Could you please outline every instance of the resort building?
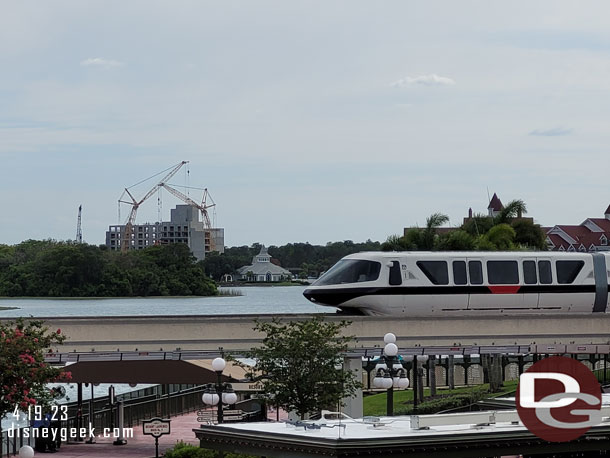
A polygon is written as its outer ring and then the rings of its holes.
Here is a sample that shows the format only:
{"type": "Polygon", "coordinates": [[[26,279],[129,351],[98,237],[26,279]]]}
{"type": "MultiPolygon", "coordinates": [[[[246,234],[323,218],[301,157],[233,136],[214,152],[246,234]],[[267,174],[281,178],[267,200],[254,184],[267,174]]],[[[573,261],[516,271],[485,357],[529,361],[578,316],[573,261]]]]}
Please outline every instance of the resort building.
{"type": "Polygon", "coordinates": [[[588,218],[579,225],[559,225],[549,228],[544,228],[548,239],[546,239],[549,249],[554,251],[585,252],[606,251],[610,250],[610,205],[606,210],[603,218],[588,218]]]}
{"type": "MultiPolygon", "coordinates": [[[[184,243],[188,245],[194,257],[200,260],[204,259],[207,253],[214,251],[224,253],[224,228],[206,228],[201,220],[199,211],[196,207],[188,205],[178,205],[171,210],[170,221],[153,223],[137,224],[133,225],[128,249],[141,249],[155,245],[171,243],[184,243]]],[[[106,233],[106,246],[113,250],[120,250],[122,237],[125,233],[125,225],[112,225],[106,233]]]]}
{"type": "Polygon", "coordinates": [[[271,262],[271,257],[268,252],[266,247],[263,245],[258,255],[253,257],[251,265],[241,267],[238,270],[239,279],[245,281],[264,282],[280,281],[292,278],[291,277],[291,272],[271,262]]]}

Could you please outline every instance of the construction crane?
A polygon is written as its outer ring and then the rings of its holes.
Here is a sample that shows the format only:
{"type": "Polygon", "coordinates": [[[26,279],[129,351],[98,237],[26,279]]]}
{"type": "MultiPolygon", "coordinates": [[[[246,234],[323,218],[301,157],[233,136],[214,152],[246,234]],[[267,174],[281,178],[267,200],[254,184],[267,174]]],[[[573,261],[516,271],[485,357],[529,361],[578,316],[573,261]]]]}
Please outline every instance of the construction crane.
{"type": "Polygon", "coordinates": [[[78,212],[77,226],[76,237],[76,243],[82,243],[82,232],[81,221],[82,209],[82,205],[79,205],[78,212]]]}
{"type": "MultiPolygon", "coordinates": [[[[216,205],[213,201],[206,188],[205,187],[201,205],[199,204],[189,197],[164,182],[161,186],[173,195],[188,204],[197,208],[201,212],[204,226],[205,229],[211,229],[212,226],[207,209],[216,205]],[[207,200],[208,196],[212,200],[212,204],[207,204],[207,200]]],[[[215,240],[210,232],[210,251],[215,251],[215,240]]]]}
{"type": "Polygon", "coordinates": [[[119,204],[124,203],[132,206],[121,238],[121,252],[125,252],[129,250],[131,238],[133,231],[133,225],[135,221],[137,212],[140,205],[153,195],[161,187],[165,184],[165,182],[175,175],[188,161],[183,161],[171,168],[171,169],[163,178],[148,191],[143,198],[138,201],[135,198],[129,190],[129,188],[125,188],[124,192],[119,199],[119,204]],[[126,193],[130,197],[131,201],[122,200],[124,197],[126,193]]]}
{"type": "Polygon", "coordinates": [[[181,192],[172,187],[166,183],[162,183],[161,186],[173,195],[181,200],[186,203],[197,208],[201,212],[204,225],[205,229],[211,229],[212,227],[208,212],[207,210],[217,205],[212,200],[212,204],[207,204],[207,197],[212,198],[210,197],[206,187],[204,190],[203,198],[201,204],[199,204],[189,197],[181,192]]]}

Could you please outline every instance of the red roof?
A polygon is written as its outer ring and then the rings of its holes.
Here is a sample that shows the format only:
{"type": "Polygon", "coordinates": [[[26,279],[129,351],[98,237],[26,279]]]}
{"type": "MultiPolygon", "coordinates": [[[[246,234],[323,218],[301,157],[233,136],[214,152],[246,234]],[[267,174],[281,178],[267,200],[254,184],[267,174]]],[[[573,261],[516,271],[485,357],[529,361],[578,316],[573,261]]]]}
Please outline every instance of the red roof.
{"type": "Polygon", "coordinates": [[[578,242],[579,238],[585,236],[592,232],[584,226],[566,225],[559,225],[554,227],[556,227],[560,229],[566,233],[572,238],[578,242]]]}
{"type": "Polygon", "coordinates": [[[610,205],[609,205],[605,212],[606,216],[608,214],[610,214],[610,205]]]}
{"type": "Polygon", "coordinates": [[[601,244],[600,238],[603,234],[598,232],[597,233],[591,232],[590,233],[580,238],[579,241],[577,249],[580,247],[580,244],[584,245],[587,251],[588,251],[591,245],[598,246],[602,245],[601,244]]]}
{"type": "Polygon", "coordinates": [[[589,220],[598,226],[605,232],[610,233],[610,220],[603,218],[590,218],[587,220],[589,220]]]}
{"type": "Polygon", "coordinates": [[[504,208],[502,203],[499,198],[498,198],[496,193],[495,192],[488,206],[488,209],[492,209],[494,211],[500,211],[504,208]]]}
{"type": "Polygon", "coordinates": [[[553,244],[555,248],[555,250],[558,250],[560,246],[563,246],[566,250],[569,246],[569,243],[563,239],[563,238],[556,234],[547,234],[547,236],[551,241],[553,244]]]}

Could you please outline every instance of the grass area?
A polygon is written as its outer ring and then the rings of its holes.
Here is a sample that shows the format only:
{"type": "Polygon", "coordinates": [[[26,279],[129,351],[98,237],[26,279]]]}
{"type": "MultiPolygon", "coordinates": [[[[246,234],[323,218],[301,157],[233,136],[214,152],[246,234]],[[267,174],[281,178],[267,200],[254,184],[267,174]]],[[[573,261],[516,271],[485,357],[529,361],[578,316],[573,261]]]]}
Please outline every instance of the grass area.
{"type": "MultiPolygon", "coordinates": [[[[504,382],[504,386],[500,392],[494,393],[489,393],[489,384],[459,387],[452,390],[441,388],[437,389],[437,395],[434,399],[430,398],[430,392],[428,388],[424,388],[424,401],[419,403],[418,410],[419,413],[432,413],[452,408],[469,405],[476,402],[481,399],[499,397],[509,394],[515,391],[517,387],[518,381],[512,381],[504,382]]],[[[387,396],[385,392],[379,394],[371,395],[364,398],[364,415],[368,415],[377,416],[386,414],[387,396]]],[[[394,391],[394,414],[408,414],[412,413],[413,401],[413,390],[394,391]]]]}
{"type": "Polygon", "coordinates": [[[606,383],[610,382],[610,368],[602,369],[604,368],[600,369],[597,369],[593,371],[594,374],[599,382],[603,382],[604,378],[604,371],[606,372],[605,377],[606,383]]]}

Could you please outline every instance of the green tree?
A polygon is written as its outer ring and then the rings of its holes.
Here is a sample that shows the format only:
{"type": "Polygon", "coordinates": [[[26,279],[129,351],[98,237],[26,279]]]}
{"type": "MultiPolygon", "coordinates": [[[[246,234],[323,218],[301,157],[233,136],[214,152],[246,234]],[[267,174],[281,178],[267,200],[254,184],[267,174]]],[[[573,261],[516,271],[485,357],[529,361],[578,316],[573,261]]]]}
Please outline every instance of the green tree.
{"type": "Polygon", "coordinates": [[[440,239],[439,244],[439,250],[456,251],[469,251],[476,249],[476,239],[472,235],[467,232],[463,230],[458,229],[458,230],[453,231],[448,234],[440,239]]]}
{"type": "Polygon", "coordinates": [[[18,408],[22,410],[27,410],[28,406],[36,404],[47,404],[50,400],[50,393],[46,386],[47,382],[66,381],[70,378],[70,372],[64,372],[62,368],[51,366],[45,363],[45,355],[54,346],[63,342],[65,338],[59,329],[54,332],[45,327],[42,321],[19,319],[15,322],[8,322],[0,323],[0,369],[0,418],[18,408]]]}
{"type": "Polygon", "coordinates": [[[494,223],[492,218],[486,215],[480,214],[475,214],[472,218],[468,219],[462,226],[461,229],[467,232],[472,236],[477,237],[486,233],[493,227],[494,223]]]}
{"type": "Polygon", "coordinates": [[[309,320],[284,322],[275,319],[269,322],[257,321],[254,329],[264,334],[262,345],[249,351],[246,356],[256,361],[254,368],[244,367],[250,369],[249,376],[260,376],[264,395],[272,403],[289,411],[295,411],[303,418],[308,414],[312,414],[326,408],[333,408],[339,404],[344,397],[353,396],[361,385],[353,372],[341,369],[343,355],[354,338],[341,335],[342,330],[348,326],[350,322],[342,321],[337,323],[327,322],[320,316],[309,320]]]}
{"type": "Polygon", "coordinates": [[[508,224],[503,223],[494,226],[490,229],[486,235],[486,238],[495,246],[497,250],[511,250],[515,248],[513,243],[516,235],[515,230],[508,224]]]}
{"type": "Polygon", "coordinates": [[[381,246],[381,251],[402,251],[407,249],[406,242],[405,238],[398,235],[390,235],[387,239],[381,246]]]}
{"type": "Polygon", "coordinates": [[[449,221],[449,217],[447,215],[440,213],[434,213],[427,218],[426,223],[426,228],[423,230],[421,240],[421,249],[426,250],[432,250],[434,249],[438,239],[437,233],[437,229],[449,221]]]}
{"type": "Polygon", "coordinates": [[[548,248],[546,242],[546,237],[540,226],[528,220],[515,220],[511,225],[515,231],[515,243],[516,243],[526,248],[531,248],[541,250],[545,250],[548,248]]]}

